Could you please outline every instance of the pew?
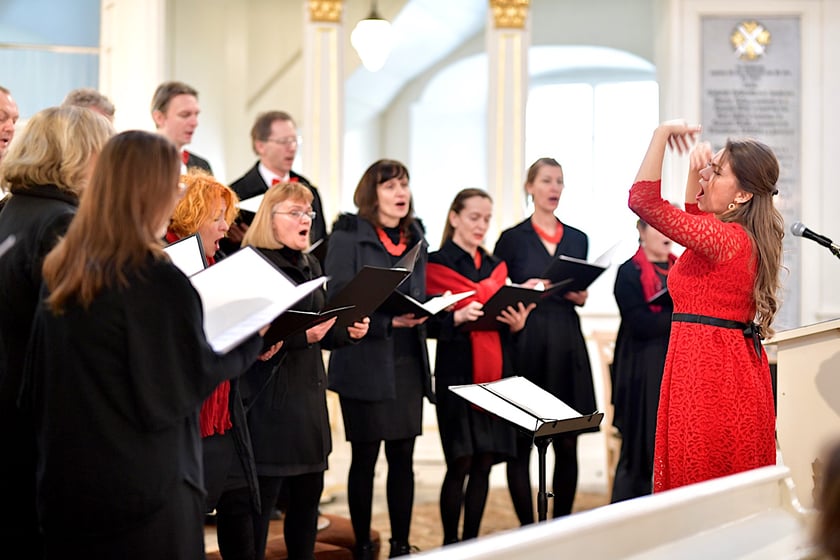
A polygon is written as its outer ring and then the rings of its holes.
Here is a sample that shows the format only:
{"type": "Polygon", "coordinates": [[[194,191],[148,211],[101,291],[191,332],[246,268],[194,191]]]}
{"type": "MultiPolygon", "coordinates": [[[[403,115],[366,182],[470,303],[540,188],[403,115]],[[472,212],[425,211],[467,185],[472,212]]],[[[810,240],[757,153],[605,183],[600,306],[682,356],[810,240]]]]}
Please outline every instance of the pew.
{"type": "Polygon", "coordinates": [[[425,560],[497,560],[519,558],[531,560],[580,559],[682,560],[733,559],[753,560],[766,559],[817,559],[822,557],[809,541],[815,515],[814,511],[802,508],[798,500],[789,467],[775,465],[594,509],[558,519],[453,545],[417,555],[425,560]]]}

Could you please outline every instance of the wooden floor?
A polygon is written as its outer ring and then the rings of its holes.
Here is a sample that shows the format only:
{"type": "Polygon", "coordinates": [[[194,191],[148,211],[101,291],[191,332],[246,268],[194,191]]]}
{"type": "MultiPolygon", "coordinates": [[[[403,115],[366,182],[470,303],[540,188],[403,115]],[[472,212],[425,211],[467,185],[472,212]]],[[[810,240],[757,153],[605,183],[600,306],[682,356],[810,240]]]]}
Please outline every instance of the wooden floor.
{"type": "MultiPolygon", "coordinates": [[[[433,408],[429,407],[424,413],[424,434],[417,438],[414,457],[415,498],[409,543],[425,551],[442,545],[442,530],[439,511],[439,492],[445,469],[433,408]]],[[[574,507],[575,512],[595,508],[608,503],[604,436],[601,432],[581,435],[578,446],[579,468],[579,485],[574,507]]],[[[346,480],[350,459],[350,445],[344,439],[339,407],[332,394],[328,392],[333,441],[333,451],[330,457],[330,469],[326,472],[324,498],[321,508],[323,513],[349,517],[346,495],[346,480]]],[[[503,465],[495,465],[491,473],[489,497],[481,528],[482,535],[513,529],[519,527],[506,485],[503,465]]],[[[383,544],[382,558],[387,557],[390,531],[385,494],[385,484],[387,469],[384,453],[380,453],[375,476],[372,527],[378,530],[383,544]]],[[[214,526],[208,526],[206,532],[206,548],[208,552],[218,550],[214,526]]],[[[532,453],[532,483],[536,484],[536,453],[532,453]]],[[[278,523],[272,527],[272,533],[280,533],[282,524],[278,523]]],[[[548,472],[552,472],[551,451],[549,451],[548,472]]]]}

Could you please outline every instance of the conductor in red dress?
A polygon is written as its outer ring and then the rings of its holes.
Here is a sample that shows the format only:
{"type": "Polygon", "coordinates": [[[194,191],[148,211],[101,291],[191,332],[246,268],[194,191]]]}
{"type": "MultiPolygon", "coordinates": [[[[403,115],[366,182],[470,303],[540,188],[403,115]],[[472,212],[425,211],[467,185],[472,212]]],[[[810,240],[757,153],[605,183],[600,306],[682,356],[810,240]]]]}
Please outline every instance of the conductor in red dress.
{"type": "Polygon", "coordinates": [[[687,152],[701,130],[682,121],[667,121],[656,129],[629,196],[629,207],[653,227],[686,249],[669,273],[668,286],[675,305],[658,409],[653,476],[655,492],[775,464],[775,417],[769,364],[760,339],[773,333],[771,325],[779,307],[778,292],[782,250],[783,220],[773,203],[779,172],[778,161],[769,146],[752,139],[729,140],[724,148],[713,154],[710,144],[700,141],[691,152],[685,211],[677,209],[660,196],[661,169],[667,145],[679,153],[687,152]]]}

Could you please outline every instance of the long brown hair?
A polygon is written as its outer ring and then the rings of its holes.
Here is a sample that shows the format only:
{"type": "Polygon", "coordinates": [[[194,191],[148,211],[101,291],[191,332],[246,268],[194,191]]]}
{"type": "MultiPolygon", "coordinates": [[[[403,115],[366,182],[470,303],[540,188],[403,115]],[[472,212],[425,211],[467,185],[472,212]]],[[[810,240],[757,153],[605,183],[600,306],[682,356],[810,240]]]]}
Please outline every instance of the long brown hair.
{"type": "MultiPolygon", "coordinates": [[[[409,174],[406,166],[396,160],[382,159],[374,163],[365,171],[358,184],[354,193],[354,203],[358,209],[358,215],[376,226],[381,227],[378,215],[378,200],[377,187],[381,184],[395,178],[409,180],[409,174]]],[[[410,226],[414,221],[413,196],[410,196],[409,210],[406,216],[399,221],[399,229],[408,235],[410,226]]]]}
{"type": "Polygon", "coordinates": [[[450,213],[458,214],[464,209],[466,201],[473,197],[479,197],[487,199],[492,203],[492,197],[486,191],[475,188],[466,188],[457,193],[448,211],[441,241],[441,248],[448,241],[452,239],[454,233],[454,229],[451,224],[449,218],[450,213]]]}
{"type": "Polygon", "coordinates": [[[160,135],[142,131],[126,131],[112,138],[104,147],[98,159],[90,185],[81,200],[78,212],[64,238],[46,257],[43,268],[44,282],[51,293],[47,301],[53,312],[60,312],[69,302],[87,307],[103,289],[118,285],[125,286],[130,273],[140,269],[151,255],[157,258],[166,258],[157,229],[165,225],[176,201],[180,163],[178,151],[170,141],[160,135]]]}
{"type": "Polygon", "coordinates": [[[780,271],[782,264],[782,241],[784,234],[784,220],[773,202],[773,195],[778,193],[776,185],[779,175],[779,163],[772,150],[766,145],[758,140],[748,138],[728,141],[724,150],[723,159],[728,162],[742,190],[753,195],[749,200],[721,216],[722,221],[740,223],[753,241],[757,260],[757,273],[753,291],[756,309],[755,321],[759,326],[764,337],[771,337],[774,332],[771,326],[780,305],[778,293],[781,286],[780,271]]]}

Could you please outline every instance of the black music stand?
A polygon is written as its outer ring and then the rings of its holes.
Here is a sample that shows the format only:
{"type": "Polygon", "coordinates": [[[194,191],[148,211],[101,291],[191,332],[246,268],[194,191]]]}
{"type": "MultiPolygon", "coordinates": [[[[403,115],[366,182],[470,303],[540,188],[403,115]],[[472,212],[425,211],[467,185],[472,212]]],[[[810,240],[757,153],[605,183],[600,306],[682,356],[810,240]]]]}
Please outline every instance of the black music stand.
{"type": "Polygon", "coordinates": [[[553,496],[546,491],[546,449],[556,434],[586,429],[599,425],[605,415],[600,412],[582,415],[554,396],[523,377],[511,377],[494,382],[455,386],[451,386],[450,390],[466,400],[492,414],[512,424],[532,437],[538,451],[539,467],[538,497],[538,521],[547,520],[547,508],[548,498],[553,496]]]}

